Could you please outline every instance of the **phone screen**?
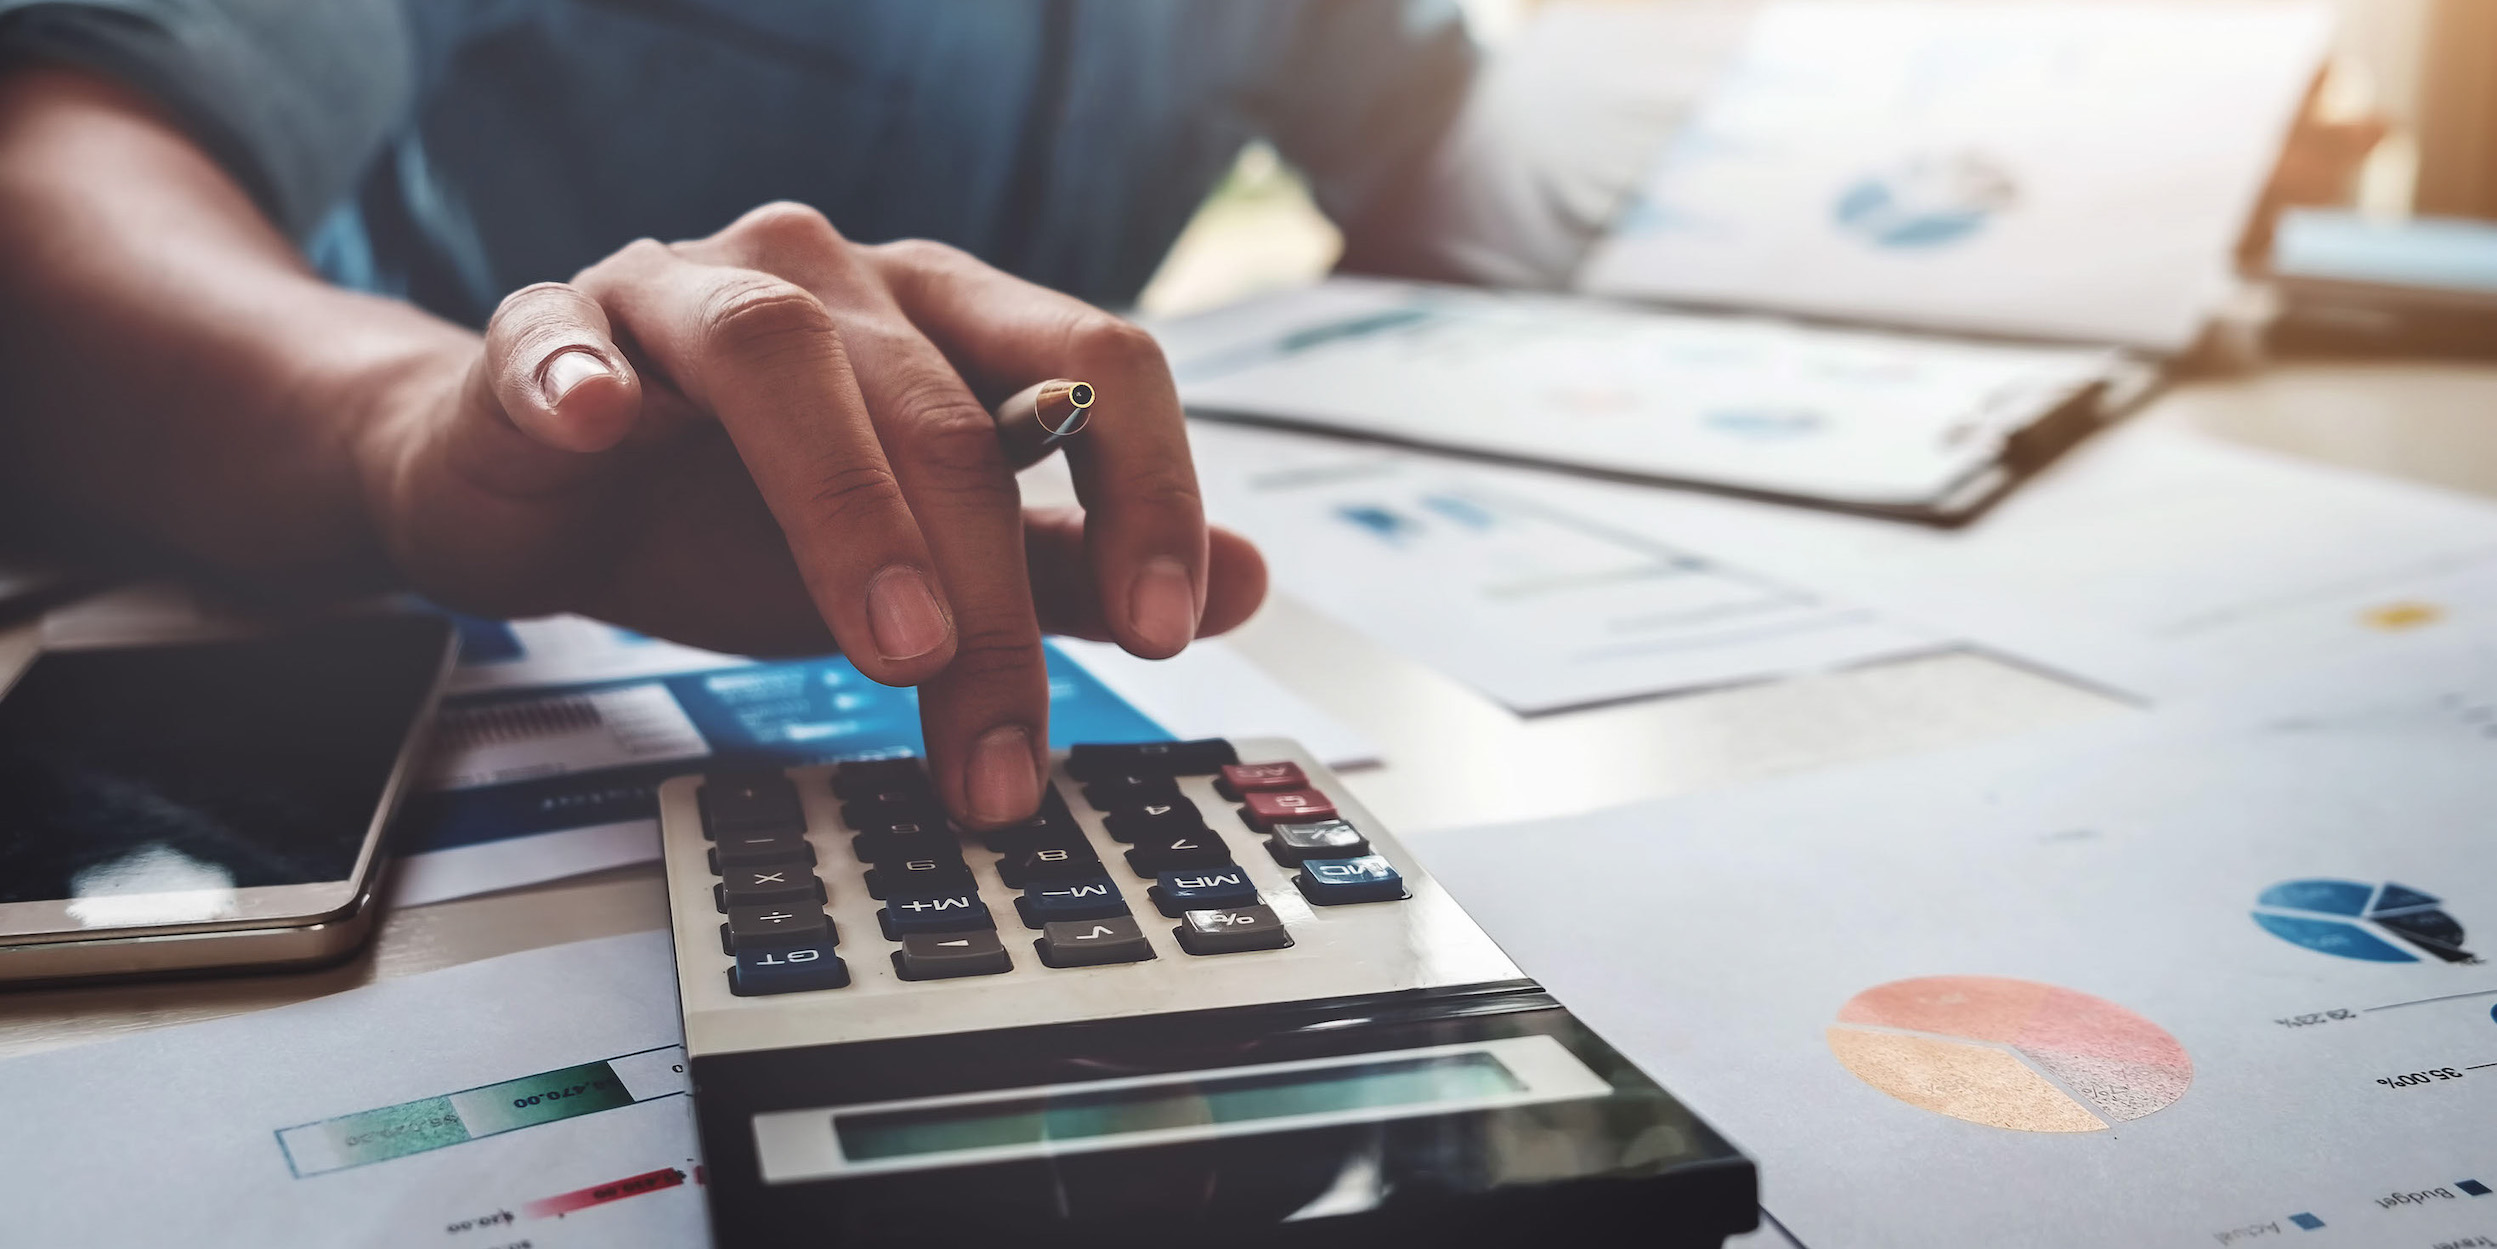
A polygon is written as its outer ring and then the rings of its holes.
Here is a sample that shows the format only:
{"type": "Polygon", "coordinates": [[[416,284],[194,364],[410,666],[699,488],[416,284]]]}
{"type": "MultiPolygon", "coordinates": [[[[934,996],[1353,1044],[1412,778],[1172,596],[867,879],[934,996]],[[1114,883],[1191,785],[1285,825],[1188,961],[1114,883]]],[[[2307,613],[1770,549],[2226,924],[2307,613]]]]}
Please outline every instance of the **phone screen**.
{"type": "Polygon", "coordinates": [[[362,616],[244,640],[49,652],[38,657],[0,701],[0,902],[30,902],[341,881],[350,878],[402,752],[440,674],[450,626],[438,617],[362,616]]]}

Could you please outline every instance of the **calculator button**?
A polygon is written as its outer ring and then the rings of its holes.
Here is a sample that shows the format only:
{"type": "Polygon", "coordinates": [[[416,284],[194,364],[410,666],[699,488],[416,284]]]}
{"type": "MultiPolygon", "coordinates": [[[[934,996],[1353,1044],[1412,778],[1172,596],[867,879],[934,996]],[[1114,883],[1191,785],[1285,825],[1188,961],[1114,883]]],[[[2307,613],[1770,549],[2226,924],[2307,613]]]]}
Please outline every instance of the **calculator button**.
{"type": "Polygon", "coordinates": [[[754,949],[809,945],[829,946],[836,943],[834,928],[819,906],[732,906],[720,930],[724,952],[732,955],[754,949]]]}
{"type": "Polygon", "coordinates": [[[1297,764],[1287,761],[1225,765],[1221,770],[1221,778],[1217,783],[1217,790],[1226,798],[1239,802],[1247,792],[1305,789],[1309,783],[1297,764]]]}
{"type": "Polygon", "coordinates": [[[1214,868],[1230,865],[1229,848],[1212,832],[1201,831],[1177,835],[1151,838],[1139,842],[1125,856],[1139,876],[1154,878],[1165,872],[1196,868],[1214,868]]]}
{"type": "Polygon", "coordinates": [[[933,793],[922,763],[914,757],[849,762],[838,765],[834,772],[831,784],[834,793],[845,801],[858,799],[873,792],[912,789],[933,793]]]}
{"type": "Polygon", "coordinates": [[[1036,846],[1010,854],[999,860],[997,867],[1000,878],[1010,887],[1023,888],[1035,883],[1098,877],[1104,872],[1099,858],[1087,843],[1073,842],[1062,844],[1036,846]]]}
{"type": "Polygon", "coordinates": [[[791,862],[746,867],[730,866],[722,875],[723,879],[714,886],[715,906],[724,914],[730,906],[779,905],[811,903],[819,906],[827,900],[827,894],[820,880],[803,866],[791,862]]]}
{"type": "Polygon", "coordinates": [[[894,823],[942,823],[945,817],[943,807],[933,795],[904,792],[878,792],[843,804],[841,811],[843,821],[853,828],[864,830],[894,823]]]}
{"type": "Polygon", "coordinates": [[[1088,781],[1102,776],[1142,773],[1173,775],[1199,775],[1215,773],[1222,765],[1239,762],[1236,752],[1229,741],[1220,738],[1190,741],[1123,744],[1079,744],[1071,746],[1066,767],[1071,776],[1088,781]]]}
{"type": "Polygon", "coordinates": [[[1211,832],[1195,804],[1184,797],[1170,802],[1148,804],[1112,813],[1105,818],[1105,826],[1111,837],[1122,842],[1134,843],[1165,837],[1211,832]]]}
{"type": "Polygon", "coordinates": [[[1157,956],[1136,921],[1128,915],[1100,919],[1047,923],[1035,945],[1043,964],[1058,968],[1147,961],[1157,956]]]}
{"type": "Polygon", "coordinates": [[[1129,914],[1129,907],[1115,884],[1105,875],[1097,875],[1090,878],[1038,883],[1026,889],[1015,905],[1026,927],[1041,928],[1052,922],[1097,918],[1129,914]]]}
{"type": "Polygon", "coordinates": [[[785,775],[777,772],[725,773],[707,776],[697,796],[704,836],[716,839],[721,833],[778,832],[803,832],[805,822],[797,789],[785,775]]]}
{"type": "Polygon", "coordinates": [[[975,888],[972,872],[959,858],[930,857],[889,861],[868,870],[863,876],[871,899],[886,900],[895,897],[919,897],[975,888]]]}
{"type": "Polygon", "coordinates": [[[1278,822],[1309,822],[1336,818],[1337,810],[1329,797],[1315,790],[1302,789],[1276,792],[1251,792],[1244,796],[1244,814],[1251,826],[1263,832],[1278,822]]]}
{"type": "Polygon", "coordinates": [[[1162,873],[1148,894],[1165,917],[1179,918],[1187,911],[1257,904],[1259,892],[1244,870],[1235,865],[1217,869],[1187,870],[1162,873]]]}
{"type": "Polygon", "coordinates": [[[717,838],[712,854],[715,875],[722,866],[775,862],[811,863],[815,854],[802,833],[797,832],[724,833],[717,838]]]}
{"type": "Polygon", "coordinates": [[[959,858],[961,853],[959,840],[952,832],[913,823],[901,823],[862,833],[852,839],[853,851],[861,861],[872,865],[894,860],[917,858],[959,858]]]}
{"type": "Polygon", "coordinates": [[[961,890],[945,894],[889,899],[879,915],[879,922],[887,939],[897,941],[912,933],[969,931],[995,928],[995,919],[976,891],[961,890]]]}
{"type": "Polygon", "coordinates": [[[1021,823],[987,831],[980,835],[988,848],[1000,854],[1007,854],[1045,844],[1061,844],[1084,841],[1084,832],[1068,810],[1065,802],[1054,786],[1046,786],[1040,809],[1033,818],[1021,823]]]}
{"type": "Polygon", "coordinates": [[[1374,854],[1347,859],[1311,859],[1303,862],[1294,882],[1305,897],[1314,904],[1335,905],[1400,899],[1406,896],[1400,875],[1384,858],[1374,854]]]}
{"type": "Polygon", "coordinates": [[[1210,955],[1287,948],[1295,943],[1276,913],[1265,905],[1187,911],[1173,932],[1184,950],[1193,955],[1210,955]]]}
{"type": "Polygon", "coordinates": [[[1286,866],[1295,866],[1311,858],[1333,859],[1356,858],[1370,853],[1370,846],[1360,832],[1347,822],[1337,819],[1305,823],[1277,823],[1271,830],[1269,848],[1274,857],[1286,866]]]}
{"type": "Polygon", "coordinates": [[[1126,773],[1106,775],[1085,785],[1085,799],[1098,810],[1113,811],[1147,803],[1166,803],[1180,800],[1181,795],[1175,780],[1167,774],[1126,773]]]}
{"type": "Polygon", "coordinates": [[[896,973],[906,980],[922,980],[1005,973],[1013,968],[1010,957],[993,930],[945,934],[915,934],[903,936],[902,948],[892,953],[896,973]]]}
{"type": "Polygon", "coordinates": [[[813,990],[837,989],[849,985],[850,978],[844,962],[826,945],[781,949],[754,950],[736,954],[736,965],[728,971],[732,993],[740,997],[813,990]]]}

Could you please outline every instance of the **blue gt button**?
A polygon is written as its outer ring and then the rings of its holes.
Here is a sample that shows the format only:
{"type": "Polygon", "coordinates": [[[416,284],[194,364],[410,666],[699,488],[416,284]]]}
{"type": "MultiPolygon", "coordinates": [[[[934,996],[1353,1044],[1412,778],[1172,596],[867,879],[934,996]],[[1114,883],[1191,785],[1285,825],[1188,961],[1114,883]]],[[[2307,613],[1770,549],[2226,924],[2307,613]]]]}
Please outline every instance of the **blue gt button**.
{"type": "Polygon", "coordinates": [[[1257,905],[1260,900],[1259,892],[1244,870],[1236,866],[1222,868],[1181,870],[1160,873],[1149,893],[1157,908],[1167,917],[1180,918],[1186,911],[1221,909],[1257,905]]]}
{"type": "Polygon", "coordinates": [[[1407,896],[1400,875],[1383,857],[1373,854],[1350,859],[1311,859],[1303,862],[1294,882],[1311,904],[1332,905],[1402,899],[1407,896]]]}

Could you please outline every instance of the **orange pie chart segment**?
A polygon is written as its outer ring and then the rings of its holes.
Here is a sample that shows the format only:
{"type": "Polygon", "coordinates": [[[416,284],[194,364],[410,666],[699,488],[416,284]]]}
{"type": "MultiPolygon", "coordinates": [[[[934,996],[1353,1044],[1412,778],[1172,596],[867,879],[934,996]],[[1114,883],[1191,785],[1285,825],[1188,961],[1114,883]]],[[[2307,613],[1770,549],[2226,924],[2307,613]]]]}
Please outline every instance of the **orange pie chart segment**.
{"type": "Polygon", "coordinates": [[[1827,1038],[1840,1062],[1865,1083],[1914,1106],[1973,1122],[2026,1131],[2091,1131],[2153,1113],[2183,1097],[2194,1074],[2190,1058],[2175,1038],[2143,1017],[2111,1002],[2060,987],[2000,977],[1944,976],[1896,981],[1867,990],[1843,1005],[1827,1038]]]}

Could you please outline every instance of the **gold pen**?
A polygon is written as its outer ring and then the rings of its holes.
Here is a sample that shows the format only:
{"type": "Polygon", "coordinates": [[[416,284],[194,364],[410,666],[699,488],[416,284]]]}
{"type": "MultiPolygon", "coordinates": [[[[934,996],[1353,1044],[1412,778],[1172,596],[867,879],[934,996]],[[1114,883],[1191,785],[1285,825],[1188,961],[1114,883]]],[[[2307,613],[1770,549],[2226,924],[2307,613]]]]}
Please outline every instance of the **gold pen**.
{"type": "Polygon", "coordinates": [[[1011,465],[1020,470],[1046,457],[1062,442],[1083,430],[1098,393],[1089,382],[1054,378],[1031,387],[1004,401],[992,414],[1011,465]]]}

